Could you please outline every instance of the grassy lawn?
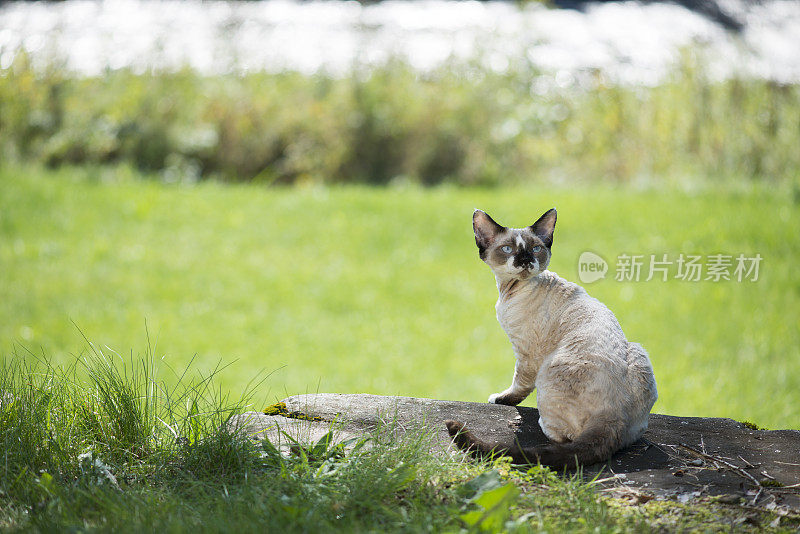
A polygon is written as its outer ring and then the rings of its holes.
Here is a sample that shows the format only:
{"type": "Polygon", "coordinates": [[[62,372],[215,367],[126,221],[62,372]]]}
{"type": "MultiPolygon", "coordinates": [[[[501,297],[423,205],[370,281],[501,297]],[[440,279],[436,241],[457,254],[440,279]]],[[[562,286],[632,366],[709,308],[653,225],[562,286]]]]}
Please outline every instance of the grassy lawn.
{"type": "Polygon", "coordinates": [[[513,365],[509,344],[494,317],[495,288],[489,271],[477,258],[470,225],[471,210],[480,206],[507,225],[527,225],[553,204],[559,211],[552,270],[577,281],[579,255],[588,249],[609,261],[607,278],[584,286],[615,311],[628,336],[651,351],[661,394],[655,410],[663,413],[728,416],[774,428],[800,428],[795,407],[800,399],[799,281],[790,271],[797,257],[800,223],[795,196],[763,186],[704,188],[688,191],[595,185],[578,188],[519,189],[316,187],[274,188],[252,185],[166,185],[121,168],[47,170],[8,166],[0,169],[0,422],[0,529],[45,531],[394,531],[625,532],[797,528],[797,520],[708,501],[685,505],[670,501],[635,503],[607,498],[579,478],[559,478],[547,469],[516,470],[504,462],[468,463],[431,456],[425,431],[399,441],[384,429],[367,438],[370,445],[348,453],[331,443],[304,444],[292,454],[241,439],[223,424],[229,415],[291,394],[312,391],[380,393],[481,401],[508,384],[513,365]],[[618,255],[721,255],[763,256],[758,281],[688,282],[674,279],[677,267],[672,264],[669,281],[614,281],[618,255]]]}
{"type": "Polygon", "coordinates": [[[792,270],[800,255],[800,216],[795,195],[765,186],[705,188],[692,191],[595,185],[546,189],[366,188],[279,188],[211,183],[175,186],[144,180],[126,169],[44,171],[37,167],[5,167],[0,172],[0,352],[21,359],[24,347],[61,365],[87,349],[79,329],[94,343],[124,353],[145,353],[148,331],[157,356],[180,370],[194,357],[193,367],[206,371],[236,361],[217,378],[225,391],[240,392],[258,373],[271,373],[253,397],[261,404],[303,391],[358,392],[480,401],[509,385],[513,364],[509,343],[493,315],[496,291],[490,271],[478,260],[469,219],[474,208],[481,207],[507,225],[528,225],[552,205],[560,210],[551,269],[577,282],[577,257],[586,249],[602,255],[610,264],[606,279],[584,286],[615,312],[629,339],[642,343],[653,358],[660,396],[654,411],[680,415],[727,416],[772,428],[800,428],[800,333],[800,280],[792,270]],[[672,264],[669,281],[618,282],[613,279],[617,256],[624,253],[676,257],[680,254],[763,256],[758,281],[687,282],[673,279],[677,266],[672,264]]]}
{"type": "Polygon", "coordinates": [[[595,482],[576,476],[561,477],[541,466],[514,468],[506,461],[469,462],[458,456],[444,458],[430,454],[431,432],[405,427],[402,439],[390,423],[353,443],[338,443],[331,433],[314,443],[298,443],[289,450],[279,450],[268,441],[252,443],[226,423],[230,415],[240,412],[248,397],[218,395],[214,375],[199,377],[193,373],[170,385],[156,377],[161,363],[151,355],[120,360],[97,349],[88,354],[80,369],[6,360],[0,368],[0,446],[4,456],[0,469],[0,527],[5,531],[64,532],[519,532],[766,531],[792,532],[799,525],[797,516],[780,517],[766,510],[756,511],[707,499],[699,503],[612,498],[596,491],[595,482]]]}

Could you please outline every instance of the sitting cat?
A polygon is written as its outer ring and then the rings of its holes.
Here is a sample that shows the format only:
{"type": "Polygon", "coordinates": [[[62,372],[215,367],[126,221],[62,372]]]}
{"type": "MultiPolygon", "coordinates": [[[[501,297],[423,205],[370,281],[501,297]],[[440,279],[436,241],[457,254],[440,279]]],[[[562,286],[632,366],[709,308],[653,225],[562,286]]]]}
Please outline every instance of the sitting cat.
{"type": "Polygon", "coordinates": [[[637,441],[647,429],[649,413],[657,398],[656,384],[648,355],[639,344],[628,342],[615,316],[605,305],[588,295],[582,287],[563,279],[546,269],[550,261],[557,210],[551,208],[529,227],[520,229],[502,227],[483,211],[476,210],[473,215],[473,226],[480,257],[493,270],[499,292],[496,308],[498,320],[511,341],[517,359],[512,385],[504,391],[490,396],[489,403],[517,405],[536,388],[541,428],[552,444],[526,449],[514,445],[494,448],[470,432],[462,422],[446,421],[448,431],[460,447],[481,454],[496,452],[511,456],[516,463],[539,463],[559,468],[572,468],[609,459],[614,452],[637,441]]]}

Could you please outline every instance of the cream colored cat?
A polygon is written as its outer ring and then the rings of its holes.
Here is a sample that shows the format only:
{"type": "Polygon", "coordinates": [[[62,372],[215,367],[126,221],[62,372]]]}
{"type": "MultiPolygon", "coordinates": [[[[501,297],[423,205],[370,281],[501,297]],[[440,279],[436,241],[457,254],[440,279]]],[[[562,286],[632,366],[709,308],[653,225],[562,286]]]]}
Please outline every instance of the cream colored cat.
{"type": "Polygon", "coordinates": [[[607,460],[616,451],[636,441],[646,430],[650,411],[657,398],[656,384],[648,355],[639,344],[628,342],[615,316],[605,305],[588,295],[584,289],[546,270],[550,261],[557,210],[551,208],[529,227],[520,229],[502,227],[483,211],[476,210],[473,216],[473,226],[480,257],[493,270],[499,292],[496,308],[498,320],[511,341],[516,358],[515,370],[511,386],[503,392],[491,395],[488,402],[516,406],[536,388],[541,428],[552,443],[542,447],[523,449],[516,445],[497,449],[470,433],[462,422],[446,421],[448,430],[460,447],[481,453],[502,452],[520,463],[538,462],[555,467],[573,467],[607,460]]]}

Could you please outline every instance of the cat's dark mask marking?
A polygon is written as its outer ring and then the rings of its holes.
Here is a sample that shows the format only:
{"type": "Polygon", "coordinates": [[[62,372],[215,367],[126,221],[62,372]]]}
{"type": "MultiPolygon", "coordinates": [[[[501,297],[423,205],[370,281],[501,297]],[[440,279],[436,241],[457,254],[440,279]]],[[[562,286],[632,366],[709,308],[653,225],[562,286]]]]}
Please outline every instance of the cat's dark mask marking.
{"type": "Polygon", "coordinates": [[[496,222],[487,214],[479,209],[473,213],[473,227],[480,258],[490,266],[496,274],[515,276],[519,275],[524,278],[545,270],[549,264],[556,220],[556,209],[551,209],[544,213],[534,224],[520,229],[504,227],[496,222]]]}
{"type": "Polygon", "coordinates": [[[544,247],[550,248],[540,236],[536,235],[532,236],[527,232],[516,230],[512,236],[514,243],[512,246],[515,252],[513,265],[516,267],[522,267],[538,261],[540,265],[544,265],[548,259],[548,251],[544,247]],[[540,250],[534,251],[535,246],[541,246],[540,250]]]}

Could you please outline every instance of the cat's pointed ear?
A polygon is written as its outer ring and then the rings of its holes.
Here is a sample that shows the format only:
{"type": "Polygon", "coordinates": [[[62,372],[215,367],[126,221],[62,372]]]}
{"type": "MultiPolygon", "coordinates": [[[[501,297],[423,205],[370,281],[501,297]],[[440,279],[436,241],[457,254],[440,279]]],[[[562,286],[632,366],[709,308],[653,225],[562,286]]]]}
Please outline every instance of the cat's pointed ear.
{"type": "Polygon", "coordinates": [[[543,214],[534,224],[529,227],[531,231],[541,239],[548,248],[552,246],[553,240],[553,236],[557,218],[557,213],[554,207],[543,214]]]}
{"type": "Polygon", "coordinates": [[[487,249],[492,243],[498,234],[507,229],[497,223],[486,213],[481,210],[476,210],[473,214],[473,227],[477,246],[478,246],[480,256],[483,260],[487,249]]]}

